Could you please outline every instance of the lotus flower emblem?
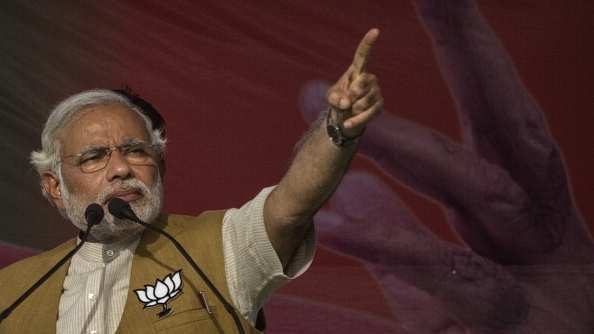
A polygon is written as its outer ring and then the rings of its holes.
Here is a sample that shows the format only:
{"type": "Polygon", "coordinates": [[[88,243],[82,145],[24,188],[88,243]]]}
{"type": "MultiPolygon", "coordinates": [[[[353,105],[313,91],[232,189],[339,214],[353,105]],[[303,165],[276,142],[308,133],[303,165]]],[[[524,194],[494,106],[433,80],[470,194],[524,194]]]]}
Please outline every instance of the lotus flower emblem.
{"type": "Polygon", "coordinates": [[[169,315],[174,310],[168,307],[168,303],[176,297],[181,294],[182,290],[181,269],[176,272],[169,274],[161,280],[157,279],[155,285],[145,285],[143,289],[138,289],[134,290],[139,300],[145,303],[144,308],[150,308],[161,304],[164,310],[156,315],[160,318],[169,315]]]}

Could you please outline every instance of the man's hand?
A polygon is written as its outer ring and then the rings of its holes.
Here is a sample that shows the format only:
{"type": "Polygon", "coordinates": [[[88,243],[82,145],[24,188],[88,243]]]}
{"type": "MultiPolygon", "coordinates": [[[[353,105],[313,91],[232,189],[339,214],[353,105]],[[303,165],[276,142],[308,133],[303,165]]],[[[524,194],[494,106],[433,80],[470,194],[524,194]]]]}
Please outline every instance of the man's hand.
{"type": "Polygon", "coordinates": [[[337,82],[327,91],[327,100],[334,112],[331,112],[331,116],[335,124],[339,126],[341,130],[346,137],[352,138],[356,137],[362,133],[367,123],[380,113],[383,106],[383,98],[375,75],[367,72],[367,63],[373,43],[377,40],[379,33],[379,29],[372,29],[362,39],[357,49],[352,63],[347,70],[337,82]]]}

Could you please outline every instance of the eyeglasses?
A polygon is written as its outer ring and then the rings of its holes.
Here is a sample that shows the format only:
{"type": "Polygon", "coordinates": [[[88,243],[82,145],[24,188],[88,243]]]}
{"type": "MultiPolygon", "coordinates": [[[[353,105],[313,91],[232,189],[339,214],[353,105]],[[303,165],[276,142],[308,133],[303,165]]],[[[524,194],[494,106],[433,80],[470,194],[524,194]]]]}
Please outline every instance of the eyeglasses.
{"type": "Polygon", "coordinates": [[[90,173],[100,170],[106,167],[114,150],[118,150],[127,162],[134,165],[144,165],[154,163],[154,158],[156,153],[155,146],[139,140],[133,140],[116,147],[111,148],[105,147],[87,147],[80,151],[79,153],[61,158],[58,162],[63,162],[80,168],[83,173],[90,173]]]}

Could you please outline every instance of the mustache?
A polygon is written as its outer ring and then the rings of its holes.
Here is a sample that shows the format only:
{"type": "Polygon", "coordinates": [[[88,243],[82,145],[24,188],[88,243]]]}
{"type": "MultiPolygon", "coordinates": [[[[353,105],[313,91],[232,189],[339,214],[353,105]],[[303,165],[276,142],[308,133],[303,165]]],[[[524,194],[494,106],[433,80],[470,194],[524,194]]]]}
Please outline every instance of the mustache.
{"type": "Polygon", "coordinates": [[[133,190],[137,190],[143,197],[147,197],[150,192],[149,188],[144,183],[139,180],[135,179],[131,179],[129,180],[125,180],[112,185],[108,188],[102,191],[97,197],[96,202],[102,204],[107,203],[116,193],[124,191],[133,190]]]}

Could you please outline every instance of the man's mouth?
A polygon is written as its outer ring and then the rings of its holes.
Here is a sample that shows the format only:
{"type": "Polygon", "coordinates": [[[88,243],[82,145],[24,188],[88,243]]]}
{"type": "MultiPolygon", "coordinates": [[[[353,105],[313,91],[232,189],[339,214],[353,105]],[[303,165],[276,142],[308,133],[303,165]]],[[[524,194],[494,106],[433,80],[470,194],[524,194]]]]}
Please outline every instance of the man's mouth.
{"type": "Polygon", "coordinates": [[[135,189],[131,189],[120,191],[119,191],[111,195],[107,200],[107,202],[114,198],[119,198],[127,202],[133,202],[141,198],[142,198],[142,192],[140,189],[134,188],[135,189]]]}

